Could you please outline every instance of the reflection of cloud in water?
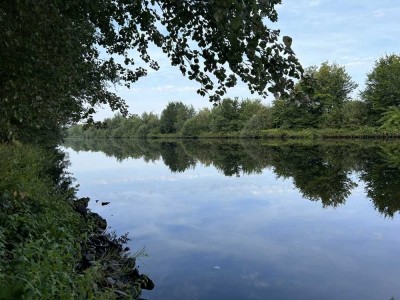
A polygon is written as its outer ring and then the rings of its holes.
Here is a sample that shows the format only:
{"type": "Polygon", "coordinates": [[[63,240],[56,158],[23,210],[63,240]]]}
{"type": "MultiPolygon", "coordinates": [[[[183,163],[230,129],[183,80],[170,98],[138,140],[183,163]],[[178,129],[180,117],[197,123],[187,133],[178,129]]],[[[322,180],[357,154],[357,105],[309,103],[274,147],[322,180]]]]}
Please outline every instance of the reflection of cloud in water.
{"type": "Polygon", "coordinates": [[[272,170],[265,170],[261,175],[250,175],[239,177],[223,177],[212,167],[198,166],[183,173],[173,174],[163,165],[144,165],[139,161],[128,161],[129,168],[109,168],[108,172],[84,170],[75,174],[85,191],[80,191],[85,195],[98,196],[112,203],[105,208],[91,202],[91,207],[106,217],[110,225],[120,233],[130,232],[132,250],[145,245],[150,256],[141,266],[142,272],[147,273],[155,280],[157,288],[148,295],[149,299],[346,299],[372,299],[387,298],[385,292],[398,291],[399,263],[393,260],[393,253],[398,253],[400,242],[397,230],[400,225],[399,219],[388,220],[378,217],[370,202],[365,199],[364,184],[360,184],[347,199],[346,206],[322,209],[320,202],[305,200],[295,188],[291,179],[276,179],[272,170]],[[219,271],[213,266],[221,266],[219,271]]]}
{"type": "Polygon", "coordinates": [[[257,288],[268,288],[272,285],[268,281],[260,279],[260,274],[257,272],[253,272],[249,273],[245,273],[241,275],[241,278],[245,280],[250,282],[250,284],[254,284],[254,287],[257,288]]]}
{"type": "Polygon", "coordinates": [[[384,240],[384,235],[381,233],[379,232],[375,232],[372,234],[372,238],[376,240],[384,240]]]}
{"type": "Polygon", "coordinates": [[[198,174],[194,174],[186,175],[182,174],[181,176],[175,175],[164,176],[156,177],[139,177],[135,176],[123,177],[111,179],[102,179],[94,180],[90,183],[93,184],[112,184],[125,183],[144,182],[148,182],[167,181],[167,182],[171,181],[188,180],[197,179],[203,177],[208,177],[211,175],[205,174],[202,175],[198,174]]]}

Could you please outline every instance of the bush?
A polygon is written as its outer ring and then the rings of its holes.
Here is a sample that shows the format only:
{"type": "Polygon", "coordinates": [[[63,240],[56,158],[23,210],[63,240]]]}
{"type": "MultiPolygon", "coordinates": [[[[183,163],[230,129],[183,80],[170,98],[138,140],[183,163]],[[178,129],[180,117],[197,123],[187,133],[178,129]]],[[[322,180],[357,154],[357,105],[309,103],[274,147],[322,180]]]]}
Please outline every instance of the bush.
{"type": "Polygon", "coordinates": [[[396,107],[390,107],[385,113],[384,111],[382,118],[378,122],[382,124],[380,128],[386,130],[400,130],[400,108],[396,107]]]}
{"type": "Polygon", "coordinates": [[[62,190],[49,176],[54,155],[32,146],[20,145],[0,145],[0,200],[0,299],[58,299],[85,298],[94,297],[93,283],[94,273],[80,274],[74,271],[80,257],[80,243],[86,234],[83,221],[73,210],[67,199],[73,195],[73,190],[62,190]]]}
{"type": "Polygon", "coordinates": [[[181,135],[184,137],[192,138],[197,137],[202,133],[211,131],[210,130],[210,125],[209,127],[210,119],[211,115],[209,110],[207,109],[203,109],[196,115],[192,118],[187,120],[184,124],[181,131],[181,135]]]}
{"type": "Polygon", "coordinates": [[[257,138],[261,137],[261,130],[264,129],[271,129],[273,126],[272,108],[262,106],[259,110],[258,113],[254,115],[245,123],[244,127],[241,131],[240,136],[244,138],[257,138]]]}
{"type": "Polygon", "coordinates": [[[363,126],[367,124],[368,114],[368,109],[366,103],[358,100],[352,100],[354,101],[349,101],[345,102],[342,109],[343,121],[343,127],[347,127],[350,128],[363,126]]]}

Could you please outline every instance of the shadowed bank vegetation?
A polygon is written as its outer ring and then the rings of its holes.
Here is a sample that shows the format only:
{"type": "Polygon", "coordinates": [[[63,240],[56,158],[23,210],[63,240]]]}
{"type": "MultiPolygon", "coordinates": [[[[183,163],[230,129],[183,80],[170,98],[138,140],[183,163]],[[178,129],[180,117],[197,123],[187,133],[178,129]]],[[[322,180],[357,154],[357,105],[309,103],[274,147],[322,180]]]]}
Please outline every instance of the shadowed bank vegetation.
{"type": "Polygon", "coordinates": [[[127,252],[121,256],[122,246],[126,239],[117,237],[104,231],[107,227],[106,221],[96,214],[87,210],[88,198],[76,199],[75,188],[71,186],[72,180],[65,170],[67,163],[62,152],[21,144],[0,145],[0,198],[0,299],[113,299],[125,294],[135,298],[139,297],[142,288],[150,288],[152,284],[147,277],[138,273],[135,264],[135,257],[127,252]],[[110,270],[110,261],[115,265],[110,270]],[[119,282],[117,287],[112,280],[117,284],[117,278],[119,282]]]}

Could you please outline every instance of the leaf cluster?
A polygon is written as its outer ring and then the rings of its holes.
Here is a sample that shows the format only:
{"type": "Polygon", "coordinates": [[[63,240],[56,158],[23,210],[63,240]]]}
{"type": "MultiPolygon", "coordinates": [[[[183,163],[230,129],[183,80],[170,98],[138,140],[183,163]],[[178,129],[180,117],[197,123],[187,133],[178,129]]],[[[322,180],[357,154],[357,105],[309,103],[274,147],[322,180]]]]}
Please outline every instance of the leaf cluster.
{"type": "Polygon", "coordinates": [[[400,55],[392,54],[381,57],[377,60],[373,69],[367,76],[365,84],[366,85],[365,90],[361,93],[362,97],[368,105],[370,109],[370,114],[374,122],[378,122],[387,109],[400,106],[400,55]]]}
{"type": "Polygon", "coordinates": [[[44,131],[51,132],[63,125],[83,119],[90,121],[99,105],[106,104],[123,115],[128,113],[125,101],[109,90],[112,85],[130,85],[146,75],[149,69],[159,70],[158,62],[151,57],[151,47],[155,46],[161,49],[169,59],[172,65],[180,69],[183,75],[198,82],[200,86],[197,92],[201,95],[209,95],[210,101],[219,101],[229,87],[234,86],[239,78],[248,84],[250,90],[265,97],[267,89],[273,93],[284,93],[294,85],[293,79],[301,77],[302,69],[288,43],[278,42],[279,31],[267,28],[263,19],[277,20],[275,6],[281,1],[238,1],[234,0],[212,1],[171,0],[163,1],[137,0],[133,1],[119,0],[90,1],[72,0],[61,1],[39,0],[18,0],[0,2],[0,46],[2,50],[0,64],[0,112],[2,116],[0,123],[0,140],[23,139],[31,132],[44,131]]]}

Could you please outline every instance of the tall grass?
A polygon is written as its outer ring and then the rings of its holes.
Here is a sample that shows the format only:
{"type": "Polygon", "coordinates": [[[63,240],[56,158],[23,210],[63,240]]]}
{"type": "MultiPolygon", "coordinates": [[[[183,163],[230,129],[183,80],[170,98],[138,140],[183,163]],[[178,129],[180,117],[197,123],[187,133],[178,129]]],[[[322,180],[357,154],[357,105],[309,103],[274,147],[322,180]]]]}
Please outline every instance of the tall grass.
{"type": "Polygon", "coordinates": [[[102,273],[92,268],[81,274],[76,271],[76,267],[81,257],[81,245],[92,229],[73,209],[70,201],[74,191],[61,189],[50,175],[51,164],[54,158],[54,154],[37,147],[17,144],[11,145],[0,144],[0,285],[0,299],[91,299],[112,298],[112,293],[97,293],[94,283],[102,273]]]}

